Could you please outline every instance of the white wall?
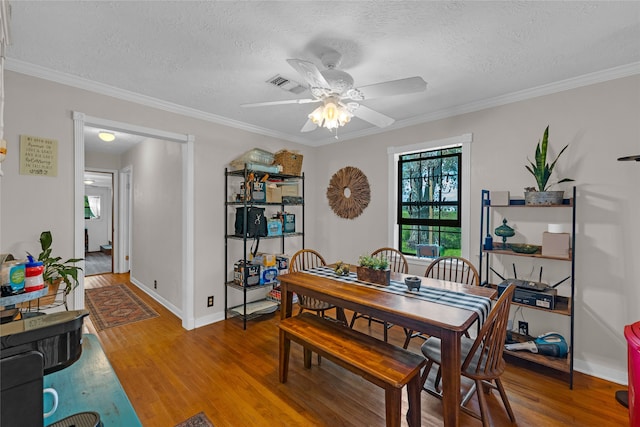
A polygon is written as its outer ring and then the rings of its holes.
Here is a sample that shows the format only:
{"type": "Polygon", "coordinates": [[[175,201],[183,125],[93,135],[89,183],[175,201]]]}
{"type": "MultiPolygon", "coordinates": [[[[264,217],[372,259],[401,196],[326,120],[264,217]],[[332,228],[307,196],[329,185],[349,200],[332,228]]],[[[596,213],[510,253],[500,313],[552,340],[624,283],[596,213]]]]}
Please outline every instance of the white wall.
{"type": "MultiPolygon", "coordinates": [[[[195,139],[195,275],[194,310],[197,326],[224,318],[224,290],[223,281],[228,269],[224,264],[224,212],[222,204],[224,200],[224,169],[229,162],[248,150],[257,147],[273,152],[283,148],[298,150],[305,156],[304,170],[308,173],[314,169],[311,148],[269,137],[124,101],[13,72],[7,71],[5,75],[5,138],[8,144],[7,157],[2,165],[2,199],[0,209],[0,252],[24,253],[25,249],[36,252],[39,248],[38,239],[41,231],[51,230],[54,238],[54,251],[65,259],[73,257],[73,231],[74,223],[73,200],[73,130],[72,111],[78,111],[91,116],[169,132],[194,135],[195,139]],[[47,178],[18,175],[19,136],[22,134],[58,139],[59,174],[57,178],[47,178]],[[207,298],[214,295],[215,307],[207,307],[207,298]]],[[[114,158],[104,163],[88,154],[87,161],[91,167],[112,168],[114,158]]],[[[143,282],[142,286],[153,290],[153,283],[143,282]]],[[[182,241],[165,243],[179,247],[182,241]]],[[[141,241],[139,245],[148,246],[153,243],[141,241]]]]}
{"type": "MultiPolygon", "coordinates": [[[[317,149],[315,155],[318,166],[317,185],[326,187],[332,174],[346,165],[358,167],[367,175],[371,186],[371,204],[355,221],[342,219],[333,214],[325,200],[317,201],[317,238],[310,243],[332,259],[355,261],[358,255],[387,244],[387,199],[388,183],[392,178],[387,169],[387,146],[400,146],[472,133],[471,156],[471,259],[477,264],[479,248],[480,189],[507,190],[513,195],[523,197],[523,188],[534,184],[533,178],[524,168],[527,157],[531,158],[546,126],[550,126],[550,151],[555,154],[568,142],[569,148],[560,159],[554,172],[555,178],[572,177],[578,187],[578,232],[576,242],[575,360],[577,369],[620,382],[626,382],[626,341],[623,334],[623,326],[640,320],[640,222],[640,165],[635,162],[617,162],[618,157],[640,153],[640,77],[634,76],[441,120],[355,140],[346,141],[317,149]]],[[[526,315],[531,333],[543,333],[554,325],[553,316],[540,316],[530,310],[526,315]]],[[[523,231],[527,229],[526,221],[538,222],[537,214],[521,220],[522,212],[510,213],[523,231]]],[[[526,231],[532,243],[540,243],[540,234],[526,231]]],[[[559,218],[545,218],[539,223],[546,228],[547,222],[560,222],[559,218]]],[[[557,321],[559,325],[567,320],[561,317],[557,321]]]]}
{"type": "Polygon", "coordinates": [[[149,288],[152,293],[156,293],[177,307],[182,307],[181,281],[183,268],[181,264],[183,251],[181,234],[182,228],[182,143],[147,139],[123,155],[123,163],[132,166],[132,215],[131,230],[132,234],[131,263],[131,279],[149,288]]]}
{"type": "Polygon", "coordinates": [[[94,168],[95,169],[112,169],[116,170],[122,168],[120,156],[106,153],[88,152],[85,151],[85,168],[88,169],[94,168]]]}
{"type": "MultiPolygon", "coordinates": [[[[634,76],[367,137],[313,149],[205,121],[193,119],[7,71],[6,80],[5,137],[8,143],[8,157],[3,163],[0,252],[14,252],[15,248],[36,245],[40,230],[52,229],[56,251],[64,258],[73,255],[73,129],[70,112],[78,110],[89,115],[172,132],[195,135],[195,314],[199,325],[222,318],[224,287],[223,208],[224,188],[223,169],[229,161],[255,146],[272,151],[285,147],[303,152],[306,180],[307,246],[318,249],[330,259],[353,261],[360,254],[387,243],[388,203],[387,148],[472,133],[472,174],[471,239],[479,235],[480,189],[510,190],[514,195],[533,182],[523,167],[527,156],[531,156],[545,126],[549,123],[551,148],[557,150],[567,142],[571,146],[558,164],[557,174],[574,178],[578,186],[579,232],[577,241],[576,366],[583,371],[626,383],[626,342],[623,336],[623,326],[639,320],[640,235],[639,166],[636,162],[617,162],[616,157],[640,153],[640,76],[634,76]],[[355,220],[341,220],[330,211],[324,195],[331,175],[346,165],[359,167],[367,174],[372,190],[370,206],[355,220]],[[20,133],[59,139],[59,175],[56,179],[18,175],[18,142],[20,133]],[[216,306],[207,309],[206,296],[215,295],[216,306]]],[[[478,243],[470,242],[472,260],[477,258],[478,243]]],[[[534,333],[537,326],[532,319],[530,327],[534,333]]]]}

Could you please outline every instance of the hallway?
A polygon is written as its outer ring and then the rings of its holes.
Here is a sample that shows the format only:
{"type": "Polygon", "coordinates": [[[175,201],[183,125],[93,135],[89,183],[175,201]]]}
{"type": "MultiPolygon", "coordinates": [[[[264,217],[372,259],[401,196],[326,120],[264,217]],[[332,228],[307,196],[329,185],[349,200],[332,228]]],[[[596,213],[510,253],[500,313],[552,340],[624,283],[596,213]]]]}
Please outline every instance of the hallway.
{"type": "Polygon", "coordinates": [[[85,276],[89,276],[98,274],[111,273],[112,271],[112,257],[102,252],[85,252],[85,276]]]}

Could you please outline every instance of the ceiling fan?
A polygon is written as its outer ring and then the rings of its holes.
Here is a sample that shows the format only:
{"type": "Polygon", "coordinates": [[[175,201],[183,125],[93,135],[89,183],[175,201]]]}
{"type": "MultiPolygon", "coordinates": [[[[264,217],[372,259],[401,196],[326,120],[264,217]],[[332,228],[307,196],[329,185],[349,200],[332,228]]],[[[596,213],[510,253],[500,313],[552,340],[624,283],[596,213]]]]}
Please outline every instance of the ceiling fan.
{"type": "Polygon", "coordinates": [[[394,119],[360,104],[361,101],[388,96],[420,92],[426,90],[426,82],[420,77],[413,77],[379,83],[355,88],[352,76],[338,68],[342,56],[336,52],[323,54],[320,61],[327,68],[320,71],[314,63],[299,59],[288,59],[287,62],[299,73],[306,83],[311,94],[312,98],[242,104],[243,107],[257,107],[287,104],[323,103],[308,116],[307,120],[300,132],[309,132],[320,126],[332,130],[345,125],[354,116],[380,127],[385,127],[394,123],[394,119]]]}

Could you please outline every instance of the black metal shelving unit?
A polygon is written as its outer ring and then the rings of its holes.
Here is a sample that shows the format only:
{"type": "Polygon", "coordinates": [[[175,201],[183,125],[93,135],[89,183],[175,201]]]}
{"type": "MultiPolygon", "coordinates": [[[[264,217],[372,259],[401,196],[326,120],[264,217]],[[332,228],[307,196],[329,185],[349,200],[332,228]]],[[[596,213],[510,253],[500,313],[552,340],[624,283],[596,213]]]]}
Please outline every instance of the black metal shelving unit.
{"type": "MultiPolygon", "coordinates": [[[[490,257],[496,255],[536,258],[557,261],[563,261],[570,264],[570,296],[557,296],[554,310],[512,302],[512,305],[521,306],[525,308],[568,317],[570,324],[569,351],[566,359],[555,358],[523,351],[504,351],[508,356],[525,360],[529,362],[547,367],[568,374],[569,389],[573,389],[574,356],[574,303],[575,299],[576,215],[576,186],[572,190],[572,197],[563,199],[562,205],[526,205],[524,199],[510,199],[508,206],[500,206],[500,208],[561,209],[571,209],[571,234],[570,239],[571,245],[568,257],[548,256],[537,253],[531,254],[517,253],[511,250],[502,248],[500,243],[493,242],[493,249],[484,248],[484,237],[488,234],[492,234],[491,210],[499,207],[491,205],[490,190],[482,190],[480,229],[479,271],[481,283],[496,286],[491,282],[490,267],[490,257]]],[[[526,337],[513,333],[515,339],[526,340],[526,337]]]]}
{"type": "Polygon", "coordinates": [[[285,254],[286,240],[292,238],[300,238],[304,248],[305,222],[305,205],[304,201],[305,193],[305,180],[304,173],[299,176],[252,170],[246,168],[232,171],[225,169],[225,201],[224,205],[225,231],[224,243],[225,247],[225,258],[224,262],[225,268],[224,276],[225,288],[225,319],[232,317],[241,317],[243,321],[243,329],[246,329],[247,321],[262,315],[264,313],[247,314],[247,304],[266,299],[259,299],[249,302],[247,294],[262,289],[267,286],[271,289],[275,285],[240,286],[234,282],[233,277],[229,280],[229,274],[233,275],[233,261],[230,262],[229,241],[234,240],[239,240],[243,242],[242,258],[231,258],[235,260],[241,260],[246,264],[249,258],[248,246],[253,241],[253,237],[246,237],[247,223],[246,209],[253,207],[279,208],[283,211],[287,208],[296,208],[296,232],[284,233],[284,226],[282,235],[261,237],[260,240],[280,239],[280,252],[285,254]],[[263,177],[268,174],[270,179],[274,179],[290,181],[296,181],[301,187],[301,201],[297,203],[277,203],[255,202],[245,200],[241,201],[229,201],[229,194],[230,179],[235,180],[239,183],[247,183],[251,174],[257,177],[263,177]],[[230,232],[229,215],[229,210],[237,208],[245,209],[243,229],[243,235],[236,235],[230,232]],[[229,290],[243,293],[243,303],[239,306],[229,308],[229,290]]]}

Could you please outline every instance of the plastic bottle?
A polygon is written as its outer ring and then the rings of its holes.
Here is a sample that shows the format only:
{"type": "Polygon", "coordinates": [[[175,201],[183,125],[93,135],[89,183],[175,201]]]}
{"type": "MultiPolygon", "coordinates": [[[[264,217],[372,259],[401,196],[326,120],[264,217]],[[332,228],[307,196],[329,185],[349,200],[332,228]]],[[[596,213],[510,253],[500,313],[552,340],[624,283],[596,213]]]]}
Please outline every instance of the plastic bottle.
{"type": "Polygon", "coordinates": [[[44,282],[43,277],[44,267],[43,262],[38,261],[34,261],[33,257],[30,254],[28,257],[28,261],[25,265],[25,291],[28,292],[36,291],[44,288],[44,282]]]}
{"type": "Polygon", "coordinates": [[[2,263],[2,283],[3,287],[9,287],[12,295],[18,294],[24,292],[25,264],[17,260],[2,263]]]}

